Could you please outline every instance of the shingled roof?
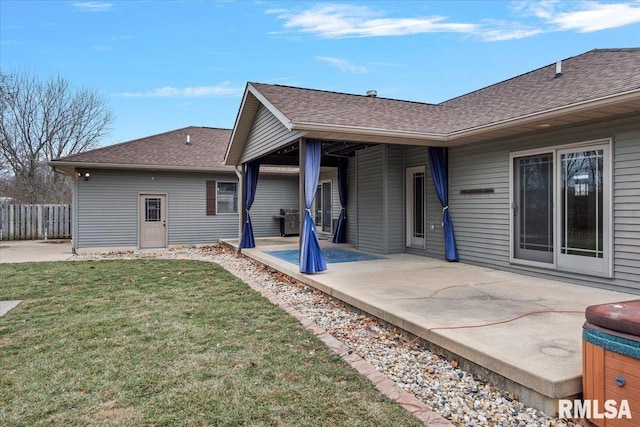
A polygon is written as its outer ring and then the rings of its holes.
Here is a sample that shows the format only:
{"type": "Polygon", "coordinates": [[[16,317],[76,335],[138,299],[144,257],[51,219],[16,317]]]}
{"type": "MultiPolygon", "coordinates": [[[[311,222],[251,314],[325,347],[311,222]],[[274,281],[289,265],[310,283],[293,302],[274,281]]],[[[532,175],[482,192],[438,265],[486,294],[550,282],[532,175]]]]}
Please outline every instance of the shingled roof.
{"type": "Polygon", "coordinates": [[[444,102],[438,105],[454,108],[456,112],[456,119],[447,132],[453,132],[515,118],[631,92],[640,89],[640,48],[628,48],[624,49],[596,49],[560,62],[561,75],[557,76],[555,63],[444,102]]]}
{"type": "Polygon", "coordinates": [[[56,167],[98,167],[128,169],[183,170],[203,171],[233,171],[234,167],[224,165],[223,161],[225,152],[231,133],[231,129],[225,129],[191,126],[151,136],[96,149],[54,160],[50,164],[56,167]]]}
{"type": "Polygon", "coordinates": [[[597,49],[561,61],[561,74],[556,76],[556,62],[510,79],[438,104],[428,104],[392,99],[260,83],[248,83],[230,142],[226,162],[231,165],[238,161],[260,104],[265,106],[290,131],[297,131],[297,137],[366,142],[382,142],[421,145],[451,145],[478,142],[537,130],[541,124],[558,126],[575,124],[586,121],[640,112],[640,48],[623,48],[619,49],[597,49]]]}
{"type": "Polygon", "coordinates": [[[418,132],[424,132],[428,131],[436,133],[446,132],[449,126],[447,122],[451,120],[451,109],[437,105],[407,101],[317,90],[257,83],[249,83],[261,94],[279,111],[292,122],[299,124],[303,123],[390,129],[418,132]]]}

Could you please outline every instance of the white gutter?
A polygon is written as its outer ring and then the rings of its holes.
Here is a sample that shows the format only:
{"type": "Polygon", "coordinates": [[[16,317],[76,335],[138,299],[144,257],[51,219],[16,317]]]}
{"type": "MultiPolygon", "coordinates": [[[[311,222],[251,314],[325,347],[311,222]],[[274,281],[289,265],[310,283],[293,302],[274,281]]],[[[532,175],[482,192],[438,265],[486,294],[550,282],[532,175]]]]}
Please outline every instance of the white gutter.
{"type": "Polygon", "coordinates": [[[378,136],[382,137],[405,138],[431,140],[442,141],[446,141],[446,134],[434,133],[429,133],[413,131],[406,131],[390,130],[378,128],[338,125],[330,125],[308,122],[292,122],[290,130],[318,131],[327,132],[346,133],[350,134],[378,136]]]}
{"type": "Polygon", "coordinates": [[[131,164],[109,163],[87,162],[59,161],[53,160],[48,162],[48,165],[55,168],[60,167],[87,168],[116,169],[148,170],[161,171],[178,171],[201,172],[233,172],[233,166],[223,167],[204,167],[182,166],[153,165],[145,164],[131,164]]]}

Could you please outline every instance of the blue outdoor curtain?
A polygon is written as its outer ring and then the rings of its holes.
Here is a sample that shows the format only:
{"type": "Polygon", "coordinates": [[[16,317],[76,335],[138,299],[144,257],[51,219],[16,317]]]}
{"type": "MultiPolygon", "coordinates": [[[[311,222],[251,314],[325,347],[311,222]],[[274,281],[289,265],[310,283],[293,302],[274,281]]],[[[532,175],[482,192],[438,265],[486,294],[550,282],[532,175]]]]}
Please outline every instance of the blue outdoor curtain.
{"type": "Polygon", "coordinates": [[[341,207],[341,211],[337,222],[332,241],[334,243],[347,243],[346,230],[346,216],[347,194],[347,172],[348,158],[340,158],[338,161],[338,184],[339,196],[341,207]]]}
{"type": "Polygon", "coordinates": [[[459,261],[452,221],[449,211],[448,202],[448,187],[446,157],[446,148],[440,147],[428,147],[428,153],[431,172],[435,190],[443,208],[443,223],[445,243],[445,258],[449,261],[459,261]]]}
{"type": "Polygon", "coordinates": [[[245,175],[245,194],[246,218],[240,242],[239,248],[255,248],[255,243],[254,236],[249,211],[254,201],[255,197],[260,165],[258,161],[254,161],[247,164],[245,175]]]}
{"type": "Polygon", "coordinates": [[[301,238],[301,244],[299,266],[301,272],[311,274],[326,270],[327,268],[320,246],[314,222],[311,213],[311,207],[314,199],[319,177],[321,158],[321,142],[316,140],[306,140],[306,147],[304,176],[305,182],[305,212],[301,238]]]}

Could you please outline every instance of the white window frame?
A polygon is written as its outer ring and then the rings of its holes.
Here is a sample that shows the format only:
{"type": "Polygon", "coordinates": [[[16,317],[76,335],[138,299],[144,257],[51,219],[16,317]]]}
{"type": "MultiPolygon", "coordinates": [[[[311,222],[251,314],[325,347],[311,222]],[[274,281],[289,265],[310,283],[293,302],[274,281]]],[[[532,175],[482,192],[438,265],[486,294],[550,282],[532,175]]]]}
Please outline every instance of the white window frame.
{"type": "Polygon", "coordinates": [[[216,199],[215,197],[216,205],[216,215],[237,215],[239,211],[239,200],[238,187],[239,183],[235,181],[216,181],[216,199]],[[218,203],[219,199],[219,190],[220,184],[234,184],[236,189],[235,193],[236,209],[234,212],[221,212],[220,207],[218,203]]]}
{"type": "Polygon", "coordinates": [[[613,229],[614,218],[613,213],[613,138],[607,138],[560,145],[545,146],[540,148],[511,152],[509,156],[509,251],[511,264],[543,268],[602,277],[613,277],[613,242],[614,238],[613,229]],[[600,273],[558,266],[558,256],[560,248],[560,230],[558,206],[560,201],[558,187],[560,169],[558,152],[581,148],[588,149],[603,149],[605,166],[607,171],[602,180],[609,191],[603,202],[603,210],[606,214],[607,220],[603,227],[606,243],[603,247],[606,271],[600,273]],[[552,214],[554,223],[553,230],[553,237],[554,247],[552,263],[548,263],[515,258],[515,226],[513,210],[515,205],[514,171],[514,159],[540,154],[551,153],[553,160],[553,189],[554,193],[552,214]]]}

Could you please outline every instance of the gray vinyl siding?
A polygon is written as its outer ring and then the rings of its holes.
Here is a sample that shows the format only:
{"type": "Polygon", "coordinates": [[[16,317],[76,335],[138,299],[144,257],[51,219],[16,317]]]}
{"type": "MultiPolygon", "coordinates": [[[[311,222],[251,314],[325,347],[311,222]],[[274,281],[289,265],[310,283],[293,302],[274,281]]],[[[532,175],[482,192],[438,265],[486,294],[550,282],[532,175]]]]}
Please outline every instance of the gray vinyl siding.
{"type": "Polygon", "coordinates": [[[406,146],[404,149],[404,167],[407,168],[419,166],[425,166],[426,176],[425,184],[426,190],[426,222],[427,226],[426,233],[426,249],[422,249],[407,247],[405,251],[412,254],[419,255],[425,255],[440,258],[444,258],[444,235],[442,225],[442,208],[433,186],[433,182],[428,157],[428,147],[412,147],[406,146]],[[431,232],[429,226],[432,222],[435,226],[435,230],[431,232]]]}
{"type": "Polygon", "coordinates": [[[357,152],[357,231],[358,235],[357,246],[360,250],[382,253],[384,248],[382,236],[383,216],[384,205],[383,200],[383,157],[385,153],[384,146],[380,145],[362,150],[357,152]]]}
{"type": "Polygon", "coordinates": [[[385,184],[387,187],[387,217],[386,244],[385,253],[397,253],[404,252],[406,240],[405,231],[404,208],[405,206],[404,187],[405,174],[403,164],[403,146],[387,146],[387,180],[385,184]]]}
{"type": "Polygon", "coordinates": [[[498,265],[506,268],[509,264],[509,244],[509,144],[483,144],[451,148],[449,152],[449,208],[453,223],[458,250],[461,260],[472,260],[476,262],[498,265]],[[468,195],[461,194],[462,190],[488,188],[493,189],[494,194],[468,195]]]}
{"type": "Polygon", "coordinates": [[[303,136],[307,132],[293,131],[289,131],[264,105],[260,105],[251,129],[243,152],[240,158],[240,164],[260,157],[273,151],[278,148],[303,136]]]}
{"type": "Polygon", "coordinates": [[[163,180],[151,180],[153,174],[132,172],[91,170],[91,180],[85,181],[78,180],[77,191],[75,195],[78,202],[78,212],[76,220],[77,228],[77,234],[74,239],[77,248],[98,247],[114,247],[129,246],[136,247],[138,243],[138,207],[139,193],[143,192],[152,193],[163,193],[167,190],[160,189],[163,180]]]}
{"type": "Polygon", "coordinates": [[[640,290],[640,130],[630,132],[620,133],[615,137],[614,156],[614,174],[613,178],[614,196],[613,202],[614,206],[614,271],[617,284],[640,290]]]}
{"type": "Polygon", "coordinates": [[[357,247],[362,250],[379,253],[393,253],[404,252],[404,203],[403,180],[404,173],[403,162],[403,149],[399,146],[379,145],[357,152],[357,247]]]}
{"type": "Polygon", "coordinates": [[[637,117],[612,122],[583,126],[577,129],[566,129],[541,135],[449,148],[450,206],[461,261],[496,267],[539,276],[591,285],[630,291],[640,291],[640,172],[640,127],[637,117]],[[509,203],[509,156],[511,152],[598,140],[613,137],[613,169],[612,173],[613,195],[613,275],[611,279],[547,269],[510,264],[509,255],[510,242],[509,217],[511,213],[509,203]],[[494,194],[472,195],[461,195],[460,190],[490,188],[494,190],[494,194]]]}
{"type": "Polygon", "coordinates": [[[281,209],[299,209],[298,186],[298,175],[294,176],[260,176],[258,182],[254,203],[250,211],[254,230],[254,237],[268,237],[280,235],[280,222],[272,217],[278,215],[281,209]]]}
{"type": "MultiPolygon", "coordinates": [[[[77,248],[120,247],[138,247],[138,202],[140,194],[167,194],[167,233],[169,245],[211,243],[223,238],[238,238],[239,222],[238,214],[228,214],[206,215],[206,180],[238,182],[235,173],[229,174],[92,170],[90,180],[78,182],[75,197],[77,204],[76,233],[74,243],[77,248]]],[[[252,216],[255,234],[259,236],[279,236],[279,226],[272,216],[278,209],[281,200],[292,200],[297,204],[297,177],[265,177],[259,181],[258,189],[263,191],[263,195],[256,196],[254,207],[257,211],[252,216]]]]}

